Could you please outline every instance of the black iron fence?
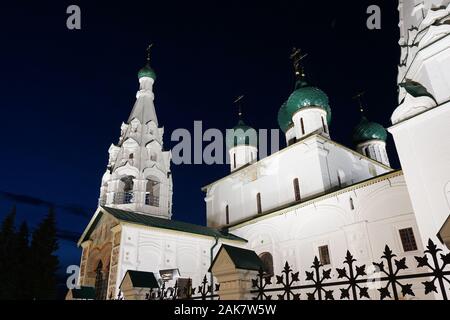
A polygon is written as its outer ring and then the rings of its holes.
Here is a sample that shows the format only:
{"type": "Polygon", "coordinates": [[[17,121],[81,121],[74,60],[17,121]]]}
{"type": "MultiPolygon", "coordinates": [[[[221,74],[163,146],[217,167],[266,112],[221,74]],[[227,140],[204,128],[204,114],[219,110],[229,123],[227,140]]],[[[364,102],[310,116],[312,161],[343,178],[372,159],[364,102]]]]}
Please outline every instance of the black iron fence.
{"type": "Polygon", "coordinates": [[[167,286],[165,281],[160,288],[152,288],[146,295],[146,300],[176,300],[180,299],[191,300],[215,300],[219,299],[218,291],[221,285],[217,284],[212,285],[208,282],[206,274],[200,285],[196,286],[192,286],[192,280],[188,278],[188,281],[181,284],[177,280],[173,286],[167,286]]]}
{"type": "Polygon", "coordinates": [[[268,276],[260,269],[257,278],[252,280],[252,292],[254,300],[272,300],[274,296],[280,300],[300,300],[305,299],[309,300],[360,299],[392,299],[397,300],[412,297],[421,294],[430,299],[441,299],[448,300],[450,284],[450,253],[446,253],[437,247],[430,239],[423,256],[415,256],[416,267],[420,272],[411,273],[406,271],[408,268],[405,257],[399,259],[386,244],[381,261],[372,263],[370,273],[365,265],[359,265],[353,255],[348,250],[344,262],[344,268],[326,269],[315,256],[310,271],[305,271],[304,277],[300,277],[300,271],[294,272],[287,261],[280,275],[268,276]]]}

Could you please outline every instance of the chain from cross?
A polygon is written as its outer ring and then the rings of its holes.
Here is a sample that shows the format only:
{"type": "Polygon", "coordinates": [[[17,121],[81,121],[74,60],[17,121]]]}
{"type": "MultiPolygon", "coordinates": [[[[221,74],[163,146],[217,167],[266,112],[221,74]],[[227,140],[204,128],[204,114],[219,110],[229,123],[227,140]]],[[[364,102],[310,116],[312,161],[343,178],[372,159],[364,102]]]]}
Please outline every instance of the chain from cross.
{"type": "Polygon", "coordinates": [[[233,104],[237,105],[238,107],[238,113],[240,119],[242,115],[242,106],[241,101],[243,100],[244,96],[245,95],[241,95],[239,96],[234,100],[233,104]]]}
{"type": "Polygon", "coordinates": [[[362,113],[364,112],[364,110],[362,102],[362,97],[364,96],[365,92],[366,91],[362,91],[356,94],[356,95],[352,97],[353,100],[357,100],[359,104],[361,114],[362,113]]]}
{"type": "Polygon", "coordinates": [[[146,50],[147,52],[147,61],[150,61],[151,49],[153,47],[153,43],[149,44],[149,45],[146,50]]]}
{"type": "Polygon", "coordinates": [[[290,56],[291,61],[292,60],[294,67],[294,68],[296,75],[302,75],[303,77],[303,69],[301,66],[301,62],[304,58],[308,56],[308,54],[307,53],[303,54],[301,49],[294,47],[290,56]]]}

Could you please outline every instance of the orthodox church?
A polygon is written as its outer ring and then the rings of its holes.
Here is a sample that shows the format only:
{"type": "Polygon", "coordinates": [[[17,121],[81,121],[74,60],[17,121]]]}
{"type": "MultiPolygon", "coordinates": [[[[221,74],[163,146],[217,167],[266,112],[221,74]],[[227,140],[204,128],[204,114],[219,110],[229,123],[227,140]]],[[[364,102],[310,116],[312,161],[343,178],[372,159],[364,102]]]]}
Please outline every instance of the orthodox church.
{"type": "Polygon", "coordinates": [[[278,123],[285,136],[287,147],[262,159],[258,159],[258,144],[251,134],[254,130],[240,117],[233,134],[226,139],[230,162],[230,174],[203,187],[206,205],[207,227],[171,220],[173,187],[170,165],[171,153],[163,147],[163,129],[158,122],[154,101],[153,85],[157,77],[149,62],[138,72],[139,86],[135,104],[127,121],[122,124],[119,142],[110,146],[108,166],[101,182],[99,205],[78,243],[82,249],[79,286],[95,288],[96,299],[109,299],[119,296],[122,282],[138,277],[138,271],[152,274],[157,282],[175,278],[198,284],[207,273],[212,284],[215,280],[209,270],[221,247],[235,247],[250,250],[257,254],[269,274],[280,274],[286,260],[296,269],[308,269],[316,256],[323,266],[339,268],[348,249],[361,264],[369,264],[381,255],[386,244],[413,266],[414,256],[422,253],[428,237],[443,245],[449,239],[450,147],[448,137],[450,86],[449,0],[424,1],[399,1],[402,54],[399,70],[399,105],[392,115],[393,126],[388,130],[393,134],[404,171],[391,169],[386,149],[387,129],[363,116],[353,133],[354,149],[333,141],[329,125],[332,118],[332,109],[327,94],[318,87],[310,84],[303,70],[301,53],[297,50],[292,55],[296,80],[294,89],[278,110],[278,123]],[[421,136],[418,130],[426,128],[427,136],[421,136]],[[440,148],[430,141],[441,141],[440,148]],[[412,42],[412,33],[419,45],[412,42]]]}

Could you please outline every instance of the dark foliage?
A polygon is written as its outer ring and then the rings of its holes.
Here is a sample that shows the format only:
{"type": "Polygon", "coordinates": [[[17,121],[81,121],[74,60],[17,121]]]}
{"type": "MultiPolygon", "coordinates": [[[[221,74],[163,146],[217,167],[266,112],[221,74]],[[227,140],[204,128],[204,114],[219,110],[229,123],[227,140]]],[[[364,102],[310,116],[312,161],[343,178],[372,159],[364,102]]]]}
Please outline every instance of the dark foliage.
{"type": "Polygon", "coordinates": [[[58,248],[56,233],[56,223],[54,211],[50,209],[48,214],[33,232],[31,242],[29,230],[27,223],[23,222],[17,231],[15,227],[16,208],[14,207],[11,212],[3,221],[0,232],[0,299],[17,299],[21,300],[40,299],[56,299],[56,272],[58,265],[58,259],[55,253],[58,248]]]}

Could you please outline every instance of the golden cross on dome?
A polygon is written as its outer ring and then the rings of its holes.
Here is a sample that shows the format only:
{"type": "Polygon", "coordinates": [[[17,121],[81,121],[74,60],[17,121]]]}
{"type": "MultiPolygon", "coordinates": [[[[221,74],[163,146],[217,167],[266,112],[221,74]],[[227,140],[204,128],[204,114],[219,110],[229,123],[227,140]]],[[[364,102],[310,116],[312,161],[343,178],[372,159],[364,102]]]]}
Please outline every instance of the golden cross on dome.
{"type": "Polygon", "coordinates": [[[241,101],[243,100],[244,96],[245,95],[241,95],[239,96],[234,100],[233,104],[238,105],[238,111],[239,119],[241,119],[242,115],[242,106],[241,101]]]}
{"type": "Polygon", "coordinates": [[[153,43],[149,44],[149,45],[146,50],[147,52],[147,61],[150,61],[151,49],[153,47],[153,43]]]}
{"type": "Polygon", "coordinates": [[[296,76],[302,76],[303,78],[304,74],[303,67],[301,66],[301,62],[304,58],[308,56],[308,54],[307,53],[303,54],[301,49],[294,47],[290,56],[291,61],[292,60],[296,76]]]}
{"type": "Polygon", "coordinates": [[[364,96],[365,92],[366,91],[362,91],[358,93],[353,97],[351,98],[358,101],[360,109],[360,111],[363,115],[364,111],[364,110],[362,102],[362,97],[364,96]]]}

